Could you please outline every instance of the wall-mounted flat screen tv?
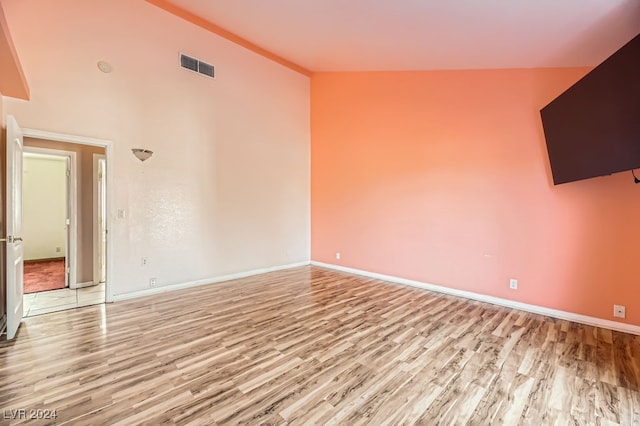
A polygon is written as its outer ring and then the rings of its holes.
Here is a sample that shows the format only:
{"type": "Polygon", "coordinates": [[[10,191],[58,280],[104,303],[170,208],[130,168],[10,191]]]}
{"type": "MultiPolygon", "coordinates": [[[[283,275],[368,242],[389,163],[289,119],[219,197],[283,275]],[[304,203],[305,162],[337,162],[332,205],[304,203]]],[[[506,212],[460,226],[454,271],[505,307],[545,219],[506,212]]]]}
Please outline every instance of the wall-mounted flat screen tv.
{"type": "Polygon", "coordinates": [[[639,34],[541,110],[541,115],[554,184],[560,184],[640,168],[640,34],[639,34]]]}

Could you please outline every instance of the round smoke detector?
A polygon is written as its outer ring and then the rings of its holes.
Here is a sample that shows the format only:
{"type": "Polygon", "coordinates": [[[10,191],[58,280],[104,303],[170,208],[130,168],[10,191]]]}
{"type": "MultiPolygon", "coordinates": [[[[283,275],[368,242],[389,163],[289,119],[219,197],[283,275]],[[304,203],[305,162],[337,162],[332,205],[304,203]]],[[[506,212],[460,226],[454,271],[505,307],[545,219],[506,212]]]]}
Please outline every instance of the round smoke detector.
{"type": "Polygon", "coordinates": [[[104,73],[111,73],[113,69],[112,70],[112,65],[105,61],[99,61],[97,64],[98,69],[104,73]]]}

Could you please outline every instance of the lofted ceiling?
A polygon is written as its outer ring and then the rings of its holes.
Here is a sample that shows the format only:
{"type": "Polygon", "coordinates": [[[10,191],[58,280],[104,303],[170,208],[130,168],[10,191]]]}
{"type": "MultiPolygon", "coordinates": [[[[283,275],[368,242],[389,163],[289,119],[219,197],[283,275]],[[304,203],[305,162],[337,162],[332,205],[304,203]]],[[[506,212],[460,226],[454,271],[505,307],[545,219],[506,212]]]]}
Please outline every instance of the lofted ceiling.
{"type": "Polygon", "coordinates": [[[167,0],[172,4],[196,15],[286,60],[312,71],[415,70],[595,66],[640,32],[640,0],[310,0],[167,0]]]}

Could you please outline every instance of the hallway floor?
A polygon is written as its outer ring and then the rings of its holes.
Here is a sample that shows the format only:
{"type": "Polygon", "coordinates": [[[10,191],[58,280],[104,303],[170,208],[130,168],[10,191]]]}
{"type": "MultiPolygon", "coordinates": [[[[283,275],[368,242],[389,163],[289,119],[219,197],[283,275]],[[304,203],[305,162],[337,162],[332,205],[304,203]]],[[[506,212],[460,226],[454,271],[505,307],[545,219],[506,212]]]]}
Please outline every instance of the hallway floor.
{"type": "Polygon", "coordinates": [[[24,311],[23,316],[28,317],[53,312],[85,306],[100,304],[105,302],[105,290],[104,283],[93,286],[76,289],[71,289],[65,288],[61,289],[28,294],[24,294],[24,311]]]}
{"type": "Polygon", "coordinates": [[[65,288],[65,257],[59,259],[55,259],[43,261],[24,261],[24,294],[60,289],[65,288]]]}

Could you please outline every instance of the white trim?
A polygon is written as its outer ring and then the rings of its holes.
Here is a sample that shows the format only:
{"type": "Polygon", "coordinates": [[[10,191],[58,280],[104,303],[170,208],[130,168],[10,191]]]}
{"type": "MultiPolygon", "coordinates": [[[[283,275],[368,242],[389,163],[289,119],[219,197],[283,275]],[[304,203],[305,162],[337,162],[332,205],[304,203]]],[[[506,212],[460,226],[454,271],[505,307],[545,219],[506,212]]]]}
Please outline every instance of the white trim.
{"type": "Polygon", "coordinates": [[[366,277],[424,289],[432,291],[469,299],[524,311],[559,319],[608,329],[638,335],[640,335],[640,326],[603,319],[549,308],[472,292],[450,288],[392,276],[346,267],[314,261],[310,261],[311,265],[366,277]]]}
{"type": "Polygon", "coordinates": [[[69,275],[65,274],[65,279],[66,287],[73,288],[72,285],[76,285],[77,275],[77,244],[78,240],[77,227],[78,206],[77,205],[77,163],[76,152],[50,148],[32,147],[23,145],[23,157],[25,153],[38,154],[58,157],[62,157],[68,160],[70,174],[67,205],[69,216],[69,230],[67,237],[65,255],[65,267],[69,267],[69,275]]]}
{"type": "Polygon", "coordinates": [[[112,228],[114,219],[110,212],[110,206],[112,206],[113,194],[114,187],[113,182],[113,173],[114,161],[113,142],[109,140],[53,132],[26,128],[22,128],[23,136],[33,138],[54,141],[103,147],[105,150],[105,156],[107,177],[106,186],[106,206],[107,216],[106,220],[107,234],[106,272],[105,291],[105,302],[112,302],[114,299],[112,286],[110,280],[113,268],[110,253],[112,253],[113,243],[113,239],[109,233],[112,228]]]}
{"type": "MultiPolygon", "coordinates": [[[[92,211],[93,217],[93,279],[94,283],[99,283],[102,277],[101,277],[99,264],[100,256],[100,247],[101,231],[99,224],[100,202],[99,203],[100,191],[99,168],[99,161],[105,159],[105,155],[94,153],[92,157],[92,174],[93,200],[93,209],[92,211]]],[[[106,264],[102,267],[106,268],[106,264]]]]}
{"type": "Polygon", "coordinates": [[[113,296],[115,302],[131,299],[158,294],[166,292],[190,288],[204,285],[213,284],[236,279],[244,278],[256,275],[310,265],[309,261],[271,267],[224,275],[211,278],[163,286],[113,296]]]}
{"type": "Polygon", "coordinates": [[[105,147],[112,144],[112,142],[108,140],[82,136],[65,134],[28,128],[23,128],[23,136],[32,138],[71,143],[101,147],[105,147]]]}
{"type": "Polygon", "coordinates": [[[93,238],[92,236],[93,244],[92,250],[93,256],[93,262],[92,260],[93,268],[93,281],[96,282],[99,272],[98,248],[99,244],[98,240],[100,231],[99,226],[95,226],[98,222],[98,197],[99,199],[98,190],[98,160],[97,156],[101,154],[92,154],[92,190],[93,198],[92,196],[93,238]]]}
{"type": "Polygon", "coordinates": [[[98,284],[92,281],[88,281],[86,282],[81,283],[77,283],[74,285],[70,286],[70,289],[77,289],[86,287],[90,287],[98,284]]]}
{"type": "Polygon", "coordinates": [[[114,165],[114,157],[113,146],[110,141],[105,147],[106,183],[106,203],[105,210],[107,214],[105,219],[106,227],[106,252],[105,256],[106,268],[105,291],[105,302],[109,303],[114,301],[113,287],[110,282],[113,276],[113,270],[114,266],[112,260],[113,247],[115,238],[112,230],[115,229],[113,225],[114,218],[110,211],[112,205],[113,207],[114,175],[113,171],[114,165]]]}

